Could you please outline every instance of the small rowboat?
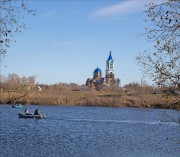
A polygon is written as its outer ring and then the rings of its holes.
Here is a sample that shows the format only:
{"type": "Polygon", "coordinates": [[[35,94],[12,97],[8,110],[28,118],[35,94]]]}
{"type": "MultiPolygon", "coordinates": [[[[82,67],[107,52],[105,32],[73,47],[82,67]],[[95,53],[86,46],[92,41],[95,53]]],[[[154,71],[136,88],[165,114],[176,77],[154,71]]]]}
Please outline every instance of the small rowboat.
{"type": "Polygon", "coordinates": [[[12,108],[20,108],[24,107],[20,104],[16,104],[12,105],[12,108]]]}
{"type": "Polygon", "coordinates": [[[41,118],[39,119],[44,118],[47,116],[40,114],[41,115],[28,114],[29,115],[22,113],[18,113],[18,117],[21,118],[41,118]]]}

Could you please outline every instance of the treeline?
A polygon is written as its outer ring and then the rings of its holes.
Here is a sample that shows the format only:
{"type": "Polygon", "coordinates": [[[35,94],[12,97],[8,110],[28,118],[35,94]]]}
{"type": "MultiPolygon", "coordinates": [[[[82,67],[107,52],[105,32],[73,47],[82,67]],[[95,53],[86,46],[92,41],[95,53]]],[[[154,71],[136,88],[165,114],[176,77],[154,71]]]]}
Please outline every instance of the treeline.
{"type": "Polygon", "coordinates": [[[27,97],[29,93],[35,86],[35,78],[34,76],[24,77],[26,76],[21,77],[16,74],[10,74],[7,76],[1,76],[0,83],[0,87],[1,91],[0,96],[0,103],[14,103],[20,99],[25,99],[26,95],[27,97]]]}
{"type": "MultiPolygon", "coordinates": [[[[10,74],[7,76],[1,76],[0,79],[0,87],[1,91],[0,96],[0,103],[3,104],[23,103],[23,104],[28,103],[34,102],[32,95],[35,95],[40,92],[41,90],[41,97],[43,93],[53,93],[58,91],[59,93],[59,94],[69,91],[73,89],[78,89],[80,86],[74,83],[66,84],[68,83],[60,83],[51,85],[41,84],[36,83],[35,78],[35,76],[31,76],[27,77],[23,76],[21,77],[16,74],[10,74]],[[30,98],[31,100],[31,101],[29,100],[30,98]]],[[[41,103],[41,100],[38,100],[38,103],[41,103]]]]}
{"type": "Polygon", "coordinates": [[[2,104],[14,104],[18,103],[23,104],[46,105],[70,105],[93,106],[130,107],[141,107],[162,108],[166,108],[179,109],[180,105],[179,94],[173,95],[162,91],[166,89],[160,89],[149,86],[146,84],[131,83],[122,87],[118,87],[114,88],[104,86],[102,90],[98,91],[94,88],[89,88],[84,85],[80,85],[73,83],[59,83],[51,85],[41,84],[36,83],[35,76],[21,77],[16,74],[11,74],[7,76],[2,76],[0,85],[1,89],[0,102],[2,104]]]}

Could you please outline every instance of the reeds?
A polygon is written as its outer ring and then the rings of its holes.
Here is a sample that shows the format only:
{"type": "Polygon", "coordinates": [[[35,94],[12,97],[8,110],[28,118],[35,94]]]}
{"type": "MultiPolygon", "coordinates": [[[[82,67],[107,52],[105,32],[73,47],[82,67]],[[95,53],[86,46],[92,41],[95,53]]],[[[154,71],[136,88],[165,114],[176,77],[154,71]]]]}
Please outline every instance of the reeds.
{"type": "Polygon", "coordinates": [[[165,102],[160,94],[156,94],[156,95],[152,94],[132,95],[127,94],[118,92],[114,92],[110,93],[93,91],[87,91],[83,92],[79,91],[64,91],[64,92],[56,90],[56,91],[49,90],[46,90],[42,91],[37,91],[31,92],[25,97],[15,101],[14,103],[29,104],[40,105],[72,105],[89,106],[93,106],[114,107],[128,107],[159,108],[164,108],[179,109],[180,103],[180,102],[169,103],[165,102]]]}
{"type": "MultiPolygon", "coordinates": [[[[74,106],[72,105],[87,106],[93,106],[114,107],[125,107],[158,108],[180,109],[180,101],[173,96],[166,98],[161,94],[156,94],[138,92],[124,92],[120,90],[114,91],[104,91],[88,90],[84,91],[78,90],[73,90],[70,88],[62,87],[60,88],[45,88],[44,87],[42,91],[37,90],[37,89],[29,91],[28,95],[19,99],[14,101],[13,103],[29,104],[40,105],[69,105],[74,106]]],[[[4,92],[1,95],[1,104],[8,102],[8,93],[4,92]]]]}

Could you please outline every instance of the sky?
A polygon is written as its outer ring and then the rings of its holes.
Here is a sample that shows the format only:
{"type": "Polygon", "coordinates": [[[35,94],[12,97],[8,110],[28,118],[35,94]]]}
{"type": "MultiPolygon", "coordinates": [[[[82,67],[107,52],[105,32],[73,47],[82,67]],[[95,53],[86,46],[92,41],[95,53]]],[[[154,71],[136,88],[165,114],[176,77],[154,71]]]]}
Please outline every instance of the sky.
{"type": "Polygon", "coordinates": [[[106,61],[108,59],[109,53],[111,50],[114,61],[115,71],[115,77],[121,79],[121,86],[129,83],[136,82],[140,83],[141,79],[146,80],[151,85],[152,83],[150,79],[144,76],[137,64],[136,57],[138,53],[142,52],[146,49],[151,49],[153,43],[149,43],[142,34],[145,33],[145,27],[148,25],[142,20],[147,16],[143,13],[145,3],[150,1],[138,0],[48,0],[29,0],[29,7],[36,10],[36,17],[26,16],[25,21],[27,28],[21,33],[15,35],[16,40],[8,50],[5,60],[3,61],[2,74],[6,75],[14,73],[20,76],[36,76],[36,83],[50,84],[61,83],[59,82],[70,83],[85,84],[86,80],[93,77],[93,72],[97,66],[102,70],[104,77],[105,75],[106,61]]]}

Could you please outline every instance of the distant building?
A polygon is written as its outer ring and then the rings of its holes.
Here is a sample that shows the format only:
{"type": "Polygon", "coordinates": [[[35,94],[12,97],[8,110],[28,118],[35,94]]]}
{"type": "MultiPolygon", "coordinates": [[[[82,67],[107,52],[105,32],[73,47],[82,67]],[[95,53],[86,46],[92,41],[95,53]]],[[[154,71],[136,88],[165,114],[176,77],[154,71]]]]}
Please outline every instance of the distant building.
{"type": "Polygon", "coordinates": [[[93,77],[94,78],[88,78],[86,82],[86,86],[93,88],[93,87],[97,89],[98,90],[100,90],[104,87],[102,86],[117,87],[120,85],[120,79],[117,78],[116,80],[115,76],[114,63],[114,59],[112,57],[111,50],[108,58],[106,62],[106,64],[105,77],[102,77],[102,70],[98,67],[94,70],[93,77]]]}

